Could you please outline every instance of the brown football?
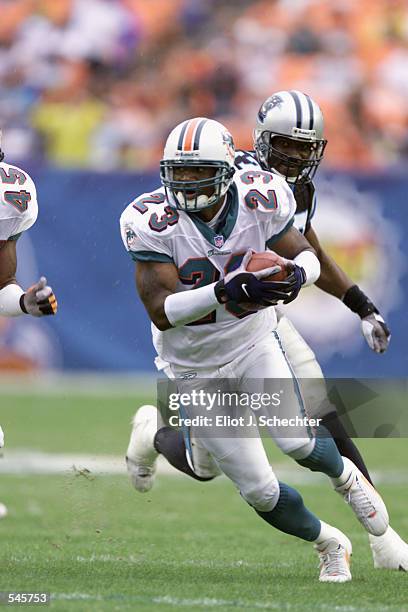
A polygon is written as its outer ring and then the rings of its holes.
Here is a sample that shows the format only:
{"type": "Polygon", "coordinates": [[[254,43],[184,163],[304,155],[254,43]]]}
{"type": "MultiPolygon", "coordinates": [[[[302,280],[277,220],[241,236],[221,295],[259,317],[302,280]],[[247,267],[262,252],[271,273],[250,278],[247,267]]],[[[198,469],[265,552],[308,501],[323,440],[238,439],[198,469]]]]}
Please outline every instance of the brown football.
{"type": "Polygon", "coordinates": [[[281,271],[262,280],[273,280],[278,281],[286,279],[288,275],[287,264],[286,260],[281,257],[273,251],[265,251],[267,252],[254,253],[247,267],[247,271],[254,272],[278,265],[281,267],[281,271]]]}

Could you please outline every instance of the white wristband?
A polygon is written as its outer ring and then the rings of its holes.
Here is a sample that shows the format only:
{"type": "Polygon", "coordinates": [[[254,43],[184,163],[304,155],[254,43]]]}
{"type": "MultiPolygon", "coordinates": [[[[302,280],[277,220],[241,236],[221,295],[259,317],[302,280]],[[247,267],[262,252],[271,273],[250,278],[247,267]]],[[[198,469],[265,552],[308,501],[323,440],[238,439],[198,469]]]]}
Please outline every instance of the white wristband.
{"type": "Polygon", "coordinates": [[[215,283],[211,284],[197,289],[187,291],[183,291],[169,295],[165,300],[164,305],[164,310],[168,320],[173,327],[181,326],[195,321],[208,314],[219,305],[214,292],[215,283]]]}
{"type": "Polygon", "coordinates": [[[9,317],[13,317],[18,316],[24,314],[20,306],[20,297],[24,294],[24,290],[20,286],[16,284],[9,284],[0,290],[0,315],[9,317]]]}
{"type": "Polygon", "coordinates": [[[312,251],[306,250],[298,254],[293,260],[296,264],[304,269],[306,276],[306,280],[303,286],[307,286],[311,285],[317,281],[320,275],[320,263],[316,255],[312,251]]]}

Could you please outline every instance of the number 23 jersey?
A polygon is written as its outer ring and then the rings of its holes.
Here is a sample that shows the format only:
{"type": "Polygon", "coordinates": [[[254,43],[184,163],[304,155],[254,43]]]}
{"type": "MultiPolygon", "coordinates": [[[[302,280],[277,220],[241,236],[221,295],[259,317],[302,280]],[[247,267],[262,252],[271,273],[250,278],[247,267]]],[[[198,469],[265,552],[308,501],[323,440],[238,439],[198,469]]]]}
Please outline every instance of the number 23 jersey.
{"type": "MultiPolygon", "coordinates": [[[[123,212],[120,221],[122,239],[126,249],[134,261],[151,261],[174,264],[178,270],[179,279],[177,290],[187,292],[217,281],[239,265],[245,252],[250,248],[257,252],[270,248],[293,224],[296,204],[291,190],[282,178],[261,170],[237,171],[225,203],[215,223],[205,223],[195,214],[177,210],[169,204],[163,188],[137,198],[123,212]]],[[[192,368],[220,366],[230,362],[276,327],[276,315],[273,307],[255,312],[245,310],[233,301],[224,305],[218,304],[212,313],[193,323],[161,332],[152,324],[153,342],[159,357],[170,364],[192,368]]]]}

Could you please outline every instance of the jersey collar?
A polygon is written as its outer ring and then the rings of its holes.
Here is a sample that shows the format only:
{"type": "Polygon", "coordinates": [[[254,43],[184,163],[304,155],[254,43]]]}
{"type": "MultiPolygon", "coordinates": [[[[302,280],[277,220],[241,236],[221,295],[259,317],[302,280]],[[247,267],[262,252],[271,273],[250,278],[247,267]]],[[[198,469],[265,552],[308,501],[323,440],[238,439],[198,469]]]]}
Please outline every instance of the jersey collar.
{"type": "Polygon", "coordinates": [[[227,193],[227,200],[222,213],[215,228],[210,228],[207,224],[194,214],[189,215],[190,218],[207,241],[214,247],[216,237],[221,235],[224,239],[224,243],[228,239],[232,232],[236,222],[238,214],[238,190],[235,184],[233,182],[227,193]]]}

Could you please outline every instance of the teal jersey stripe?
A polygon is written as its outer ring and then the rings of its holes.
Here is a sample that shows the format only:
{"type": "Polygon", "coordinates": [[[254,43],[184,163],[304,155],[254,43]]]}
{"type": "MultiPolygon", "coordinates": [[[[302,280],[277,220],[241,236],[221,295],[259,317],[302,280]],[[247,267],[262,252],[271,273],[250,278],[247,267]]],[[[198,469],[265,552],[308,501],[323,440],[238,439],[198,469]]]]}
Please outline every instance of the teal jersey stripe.
{"type": "Polygon", "coordinates": [[[20,237],[22,234],[22,232],[21,232],[17,234],[9,237],[8,240],[9,241],[17,241],[20,237]]]}
{"type": "Polygon", "coordinates": [[[151,251],[139,251],[135,252],[130,250],[129,253],[133,261],[149,261],[165,263],[174,263],[174,260],[169,256],[165,254],[151,251]]]}
{"type": "Polygon", "coordinates": [[[281,238],[282,238],[287,231],[291,228],[294,222],[295,217],[293,216],[285,227],[278,234],[274,235],[266,241],[266,247],[271,248],[271,246],[281,238]]]}

